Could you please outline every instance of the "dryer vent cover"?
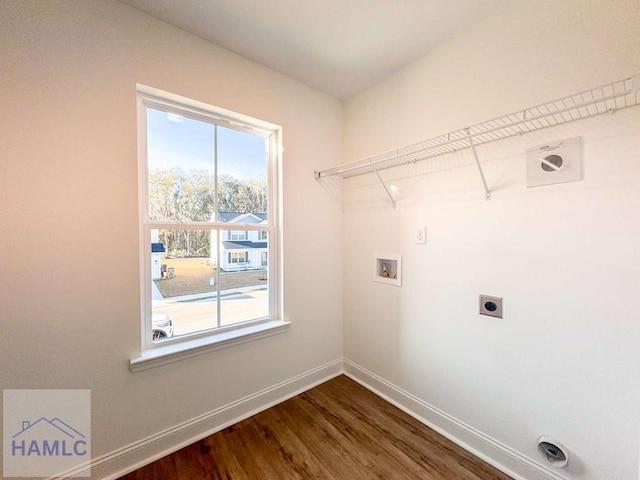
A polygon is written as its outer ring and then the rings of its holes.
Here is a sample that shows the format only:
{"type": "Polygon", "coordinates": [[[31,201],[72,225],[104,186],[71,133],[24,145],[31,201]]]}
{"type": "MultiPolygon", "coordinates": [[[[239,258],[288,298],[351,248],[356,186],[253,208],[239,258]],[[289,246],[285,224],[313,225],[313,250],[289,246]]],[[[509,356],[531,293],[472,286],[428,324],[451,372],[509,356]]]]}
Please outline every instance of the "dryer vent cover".
{"type": "Polygon", "coordinates": [[[576,181],[582,180],[582,154],[581,137],[575,137],[531,148],[526,151],[527,179],[527,187],[531,187],[576,181]]]}
{"type": "Polygon", "coordinates": [[[564,446],[555,440],[547,436],[541,436],[538,440],[538,448],[542,454],[546,457],[549,463],[556,468],[562,468],[566,466],[569,460],[569,452],[564,446]]]}

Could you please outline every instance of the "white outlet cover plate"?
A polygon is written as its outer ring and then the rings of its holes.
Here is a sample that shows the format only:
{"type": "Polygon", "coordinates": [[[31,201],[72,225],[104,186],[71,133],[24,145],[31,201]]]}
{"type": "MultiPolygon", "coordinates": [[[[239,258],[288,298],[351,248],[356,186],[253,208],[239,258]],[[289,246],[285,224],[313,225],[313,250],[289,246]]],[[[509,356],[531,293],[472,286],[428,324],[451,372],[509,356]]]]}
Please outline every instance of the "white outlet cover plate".
{"type": "Polygon", "coordinates": [[[481,294],[479,297],[479,313],[482,315],[490,316],[499,318],[503,319],[503,299],[504,298],[481,294]],[[488,303],[494,303],[493,309],[486,308],[488,303]]]}
{"type": "Polygon", "coordinates": [[[423,227],[417,227],[415,233],[415,243],[418,244],[426,244],[426,227],[422,226],[423,227]]]}
{"type": "Polygon", "coordinates": [[[567,182],[580,181],[582,178],[582,137],[575,137],[554,142],[527,149],[526,154],[527,187],[533,187],[567,182]]]}

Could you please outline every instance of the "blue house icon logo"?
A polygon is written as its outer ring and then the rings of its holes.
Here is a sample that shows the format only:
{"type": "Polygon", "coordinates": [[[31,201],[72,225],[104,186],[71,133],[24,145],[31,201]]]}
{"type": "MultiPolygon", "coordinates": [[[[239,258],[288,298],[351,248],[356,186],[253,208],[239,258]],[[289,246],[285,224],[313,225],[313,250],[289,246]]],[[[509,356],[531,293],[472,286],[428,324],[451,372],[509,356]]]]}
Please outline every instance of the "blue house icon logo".
{"type": "Polygon", "coordinates": [[[11,456],[16,457],[83,457],[87,455],[87,440],[83,434],[68,424],[58,418],[49,419],[42,417],[33,422],[23,420],[21,430],[12,436],[11,449],[11,456]]]}

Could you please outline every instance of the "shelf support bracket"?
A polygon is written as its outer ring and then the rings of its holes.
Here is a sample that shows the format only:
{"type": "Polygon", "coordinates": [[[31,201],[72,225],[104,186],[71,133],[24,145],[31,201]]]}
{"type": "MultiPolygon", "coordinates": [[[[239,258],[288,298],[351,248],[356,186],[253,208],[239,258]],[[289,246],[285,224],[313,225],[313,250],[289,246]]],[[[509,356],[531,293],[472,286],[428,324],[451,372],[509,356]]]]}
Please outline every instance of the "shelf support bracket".
{"type": "Polygon", "coordinates": [[[490,201],[491,197],[491,193],[488,187],[476,150],[475,145],[473,141],[473,137],[471,136],[470,129],[466,128],[467,137],[469,145],[471,149],[479,172],[484,187],[485,193],[485,199],[490,201]]]}
{"type": "Polygon", "coordinates": [[[390,191],[379,174],[377,169],[373,166],[373,170],[389,198],[392,204],[393,208],[397,207],[396,206],[396,203],[390,191]]]}

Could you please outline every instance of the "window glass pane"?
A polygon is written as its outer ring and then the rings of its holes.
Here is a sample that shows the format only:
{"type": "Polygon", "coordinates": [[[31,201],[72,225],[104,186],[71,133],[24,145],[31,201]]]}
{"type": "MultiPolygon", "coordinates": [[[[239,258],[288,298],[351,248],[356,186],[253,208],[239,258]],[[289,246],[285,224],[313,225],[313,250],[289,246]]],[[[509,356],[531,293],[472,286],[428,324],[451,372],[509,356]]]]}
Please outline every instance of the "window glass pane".
{"type": "Polygon", "coordinates": [[[210,221],[214,211],[214,125],[165,112],[147,108],[148,187],[149,191],[149,220],[190,221],[210,221]]]}
{"type": "Polygon", "coordinates": [[[217,327],[217,285],[216,258],[217,232],[205,230],[166,230],[151,230],[152,304],[152,329],[155,334],[154,341],[201,331],[217,327]]]}
{"type": "Polygon", "coordinates": [[[268,258],[268,239],[262,239],[262,231],[247,231],[248,239],[240,242],[225,239],[231,238],[231,231],[221,231],[220,297],[221,325],[228,325],[240,322],[267,317],[269,313],[268,258]]]}
{"type": "Polygon", "coordinates": [[[221,222],[246,223],[253,224],[262,222],[266,219],[267,205],[267,140],[263,137],[242,132],[222,127],[217,127],[217,142],[219,218],[221,222]]]}
{"type": "Polygon", "coordinates": [[[248,232],[246,231],[230,231],[229,234],[229,240],[242,241],[248,240],[248,232]]]}

